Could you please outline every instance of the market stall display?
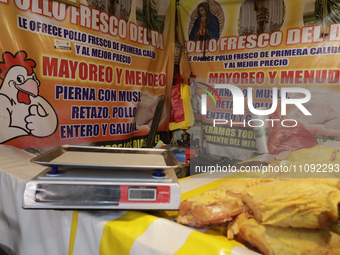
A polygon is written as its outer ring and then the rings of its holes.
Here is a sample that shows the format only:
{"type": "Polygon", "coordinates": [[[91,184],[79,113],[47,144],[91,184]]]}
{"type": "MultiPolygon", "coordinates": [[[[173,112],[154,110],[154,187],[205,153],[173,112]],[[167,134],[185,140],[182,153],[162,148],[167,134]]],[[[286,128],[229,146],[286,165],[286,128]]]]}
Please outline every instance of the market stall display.
{"type": "MultiPolygon", "coordinates": [[[[334,234],[340,227],[335,223],[326,228],[313,229],[299,228],[284,228],[261,223],[250,214],[242,213],[232,219],[233,224],[226,226],[229,221],[221,226],[209,223],[201,228],[184,226],[175,222],[174,218],[178,215],[176,211],[151,211],[147,212],[118,210],[83,210],[79,211],[63,210],[28,210],[22,208],[22,200],[26,182],[45,170],[44,166],[29,162],[34,156],[14,147],[1,145],[0,150],[1,169],[0,174],[0,203],[3,210],[3,217],[0,221],[2,238],[1,243],[11,249],[17,254],[27,253],[32,254],[49,254],[54,255],[65,254],[74,255],[113,254],[139,254],[143,253],[170,254],[231,254],[242,255],[259,254],[246,248],[245,244],[251,243],[260,249],[261,245],[270,251],[279,249],[284,241],[298,238],[299,242],[293,241],[291,246],[285,244],[283,252],[290,251],[288,247],[299,247],[298,254],[302,254],[299,244],[311,242],[311,247],[316,247],[315,252],[326,250],[337,254],[337,238],[334,234]],[[248,228],[248,226],[256,226],[256,228],[248,228]],[[89,240],[85,245],[84,240],[89,240]],[[284,237],[280,239],[278,235],[284,237]]],[[[223,173],[205,174],[207,175],[197,175],[180,180],[182,200],[186,200],[207,192],[206,194],[219,194],[215,198],[219,198],[222,190],[227,191],[228,197],[234,197],[236,202],[241,200],[245,189],[251,190],[261,185],[272,185],[274,181],[282,183],[289,181],[286,177],[251,178],[255,176],[250,174],[246,178],[233,178],[236,174],[230,175],[223,173]]],[[[318,178],[319,186],[328,186],[328,190],[334,191],[337,184],[335,178],[318,178]]],[[[272,157],[268,157],[274,163],[281,161],[272,157]]],[[[266,249],[260,252],[266,254],[266,249]]]]}

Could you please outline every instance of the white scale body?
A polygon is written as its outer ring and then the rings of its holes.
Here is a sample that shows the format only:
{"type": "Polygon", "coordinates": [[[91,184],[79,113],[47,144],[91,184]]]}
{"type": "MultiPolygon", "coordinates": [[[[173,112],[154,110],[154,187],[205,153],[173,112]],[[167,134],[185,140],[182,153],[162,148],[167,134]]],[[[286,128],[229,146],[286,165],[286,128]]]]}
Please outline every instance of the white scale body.
{"type": "MultiPolygon", "coordinates": [[[[110,169],[107,167],[98,167],[92,166],[83,167],[77,166],[60,167],[52,174],[54,166],[50,167],[34,178],[27,183],[23,199],[23,208],[30,209],[100,209],[147,210],[178,210],[181,200],[181,194],[180,187],[175,172],[175,168],[168,165],[159,174],[153,169],[142,168],[134,170],[131,165],[127,168],[118,168],[110,169]]],[[[41,164],[37,158],[31,161],[41,164]]],[[[49,162],[45,165],[51,165],[49,162]]]]}

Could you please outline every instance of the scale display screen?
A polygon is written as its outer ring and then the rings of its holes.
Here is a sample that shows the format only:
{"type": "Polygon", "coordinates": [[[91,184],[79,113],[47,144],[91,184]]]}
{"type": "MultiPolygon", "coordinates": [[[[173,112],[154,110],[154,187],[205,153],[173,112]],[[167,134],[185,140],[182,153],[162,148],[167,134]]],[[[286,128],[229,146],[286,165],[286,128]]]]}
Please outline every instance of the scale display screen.
{"type": "Polygon", "coordinates": [[[84,185],[80,184],[76,185],[60,184],[37,184],[35,198],[36,202],[62,204],[66,204],[73,205],[71,204],[82,205],[92,204],[113,205],[118,205],[121,193],[119,185],[84,185]]]}
{"type": "Polygon", "coordinates": [[[153,188],[137,187],[130,187],[128,193],[128,200],[131,201],[156,201],[156,199],[157,189],[152,187],[153,188]]]}

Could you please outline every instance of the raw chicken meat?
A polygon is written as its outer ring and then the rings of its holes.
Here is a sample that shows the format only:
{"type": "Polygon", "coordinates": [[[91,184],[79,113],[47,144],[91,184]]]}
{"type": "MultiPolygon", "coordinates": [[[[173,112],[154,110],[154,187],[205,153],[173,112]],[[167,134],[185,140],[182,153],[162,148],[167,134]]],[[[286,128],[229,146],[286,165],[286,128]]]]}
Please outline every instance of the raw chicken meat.
{"type": "Polygon", "coordinates": [[[326,184],[312,181],[296,179],[290,181],[266,183],[247,188],[242,195],[242,200],[249,208],[254,215],[255,219],[263,224],[268,225],[284,227],[307,228],[324,228],[329,226],[338,220],[338,206],[340,203],[340,190],[326,184]]]}
{"type": "Polygon", "coordinates": [[[285,254],[294,255],[336,255],[340,254],[340,235],[333,232],[328,229],[320,229],[316,230],[312,229],[275,227],[262,224],[249,215],[242,213],[233,222],[228,225],[227,233],[226,233],[229,239],[233,239],[237,236],[239,240],[256,247],[259,251],[265,255],[287,255],[285,254]]]}
{"type": "Polygon", "coordinates": [[[231,220],[237,215],[244,211],[244,207],[240,199],[235,198],[231,196],[226,195],[224,191],[215,190],[211,190],[204,193],[200,195],[191,197],[181,203],[177,219],[177,222],[186,225],[194,226],[199,228],[213,224],[222,225],[231,220]]]}

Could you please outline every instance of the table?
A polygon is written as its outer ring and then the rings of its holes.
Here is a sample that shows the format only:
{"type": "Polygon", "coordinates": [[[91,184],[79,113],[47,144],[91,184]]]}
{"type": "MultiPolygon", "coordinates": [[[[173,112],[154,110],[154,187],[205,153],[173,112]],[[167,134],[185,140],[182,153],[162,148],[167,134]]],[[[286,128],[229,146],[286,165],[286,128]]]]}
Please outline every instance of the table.
{"type": "MultiPolygon", "coordinates": [[[[230,241],[222,235],[222,228],[216,227],[200,229],[196,229],[178,224],[173,220],[177,212],[151,212],[112,210],[84,210],[80,211],[64,210],[30,210],[22,208],[22,198],[26,182],[43,171],[45,167],[29,162],[33,155],[15,147],[0,145],[0,244],[6,248],[9,254],[26,255],[36,254],[41,255],[92,255],[157,254],[216,254],[247,255],[256,254],[234,241],[230,241]]],[[[205,190],[215,188],[222,177],[218,176],[211,178],[195,177],[180,180],[182,197],[188,196],[190,192],[200,193],[205,190]]]]}

